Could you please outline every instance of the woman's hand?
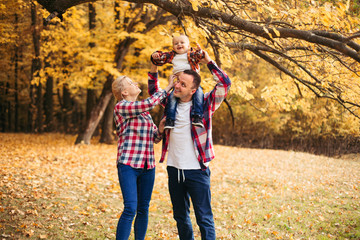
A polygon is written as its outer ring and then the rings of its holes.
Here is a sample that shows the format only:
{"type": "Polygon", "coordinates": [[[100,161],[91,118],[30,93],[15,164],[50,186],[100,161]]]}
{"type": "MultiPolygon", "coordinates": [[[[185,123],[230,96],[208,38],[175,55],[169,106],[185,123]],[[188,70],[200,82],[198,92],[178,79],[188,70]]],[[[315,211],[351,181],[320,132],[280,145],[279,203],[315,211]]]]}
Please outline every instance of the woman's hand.
{"type": "Polygon", "coordinates": [[[165,125],[166,117],[165,117],[160,121],[158,129],[160,134],[163,134],[165,125]]]}

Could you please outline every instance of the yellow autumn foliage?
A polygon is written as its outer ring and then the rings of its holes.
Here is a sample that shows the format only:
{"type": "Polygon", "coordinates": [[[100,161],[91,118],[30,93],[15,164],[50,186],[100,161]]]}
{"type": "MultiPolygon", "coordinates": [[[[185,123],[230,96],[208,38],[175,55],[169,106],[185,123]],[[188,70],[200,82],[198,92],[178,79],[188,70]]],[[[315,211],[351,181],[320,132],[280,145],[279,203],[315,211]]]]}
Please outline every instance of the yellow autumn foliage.
{"type": "MultiPolygon", "coordinates": [[[[308,1],[252,0],[238,6],[239,1],[218,1],[190,0],[194,12],[203,7],[209,7],[231,14],[235,14],[238,18],[253,22],[264,22],[263,26],[270,39],[259,39],[245,32],[237,35],[226,32],[228,26],[220,19],[213,20],[217,27],[216,47],[219,52],[218,64],[228,73],[233,83],[227,100],[232,107],[235,119],[242,126],[236,126],[233,131],[239,134],[248,131],[257,136],[277,134],[300,137],[312,135],[347,136],[359,137],[360,131],[359,121],[335,101],[331,101],[326,97],[337,97],[340,91],[343,101],[358,102],[360,91],[359,65],[356,61],[345,63],[356,70],[351,71],[340,61],[335,60],[340,57],[335,54],[331,58],[323,53],[329,50],[305,41],[281,38],[280,32],[281,24],[275,26],[274,22],[286,23],[295,29],[307,31],[330,30],[335,33],[351,35],[359,31],[360,19],[351,13],[351,8],[346,1],[308,1]],[[225,45],[230,42],[260,46],[279,46],[283,49],[299,46],[310,51],[296,50],[283,51],[314,74],[313,78],[293,62],[272,53],[267,54],[287,68],[303,82],[293,79],[271,66],[249,51],[242,49],[230,49],[225,45]],[[319,87],[314,91],[307,87],[312,85],[319,87]]],[[[99,1],[94,3],[96,11],[96,28],[89,30],[88,9],[86,4],[70,8],[65,12],[63,23],[57,18],[53,19],[50,25],[41,29],[41,56],[42,68],[31,77],[31,61],[21,63],[25,69],[19,76],[25,88],[19,90],[25,97],[31,78],[33,84],[46,83],[48,77],[54,77],[56,91],[65,85],[69,87],[72,94],[82,105],[85,101],[83,93],[87,89],[94,89],[99,93],[108,76],[128,75],[146,87],[151,54],[157,50],[168,51],[172,49],[172,36],[187,32],[193,48],[198,43],[215,59],[214,52],[207,40],[214,36],[201,22],[195,23],[192,17],[184,17],[180,23],[176,20],[158,26],[145,34],[146,24],[138,19],[131,30],[128,25],[138,13],[144,13],[149,20],[155,20],[154,11],[158,8],[147,4],[140,8],[135,8],[133,3],[120,0],[118,9],[120,18],[115,22],[114,17],[114,1],[99,1]],[[120,41],[133,38],[134,42],[125,56],[121,66],[115,61],[117,47],[120,41]]],[[[1,78],[13,85],[14,79],[11,60],[6,49],[13,49],[18,42],[22,47],[23,59],[32,59],[31,28],[25,14],[20,21],[18,32],[13,31],[14,13],[30,13],[29,3],[25,1],[7,1],[5,5],[1,3],[0,9],[8,11],[8,22],[0,25],[1,32],[0,43],[7,47],[1,50],[4,57],[1,66],[1,78]]],[[[231,119],[224,103],[220,111],[215,117],[221,120],[214,127],[215,134],[221,132],[224,125],[228,125],[231,119]]],[[[201,66],[202,86],[206,91],[211,90],[215,84],[205,66],[201,66]]],[[[166,85],[167,77],[171,72],[171,65],[159,67],[162,87],[166,85]]],[[[49,13],[44,10],[39,10],[41,17],[46,18],[49,13]]],[[[353,38],[354,43],[360,44],[359,38],[353,38]]],[[[171,15],[165,12],[164,16],[171,15]]]]}

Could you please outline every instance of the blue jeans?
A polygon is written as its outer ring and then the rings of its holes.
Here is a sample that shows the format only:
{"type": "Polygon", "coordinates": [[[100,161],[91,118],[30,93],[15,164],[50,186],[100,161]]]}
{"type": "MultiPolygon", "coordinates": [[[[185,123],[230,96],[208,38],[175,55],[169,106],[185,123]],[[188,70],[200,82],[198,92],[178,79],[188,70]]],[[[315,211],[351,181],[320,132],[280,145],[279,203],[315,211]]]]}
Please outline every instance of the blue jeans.
{"type": "MultiPolygon", "coordinates": [[[[195,115],[197,115],[203,118],[203,110],[204,96],[203,91],[201,87],[199,87],[192,97],[193,105],[191,112],[191,118],[195,115]]],[[[173,94],[173,90],[168,97],[168,99],[167,103],[165,107],[165,113],[166,117],[171,119],[175,121],[177,104],[177,99],[173,94]]]]}
{"type": "Polygon", "coordinates": [[[201,234],[201,239],[206,240],[215,240],[216,238],[215,228],[211,206],[210,177],[210,169],[202,170],[179,170],[176,168],[168,166],[167,168],[168,176],[169,191],[173,207],[173,216],[177,223],[178,233],[181,240],[190,240],[194,239],[193,231],[190,216],[189,217],[190,209],[190,197],[193,205],[197,224],[199,226],[201,234]]]}
{"type": "Polygon", "coordinates": [[[122,213],[117,226],[116,237],[117,240],[128,240],[131,230],[132,223],[135,216],[136,215],[134,226],[134,234],[136,240],[143,240],[147,231],[148,221],[148,214],[149,206],[155,179],[155,168],[146,170],[147,169],[138,169],[122,164],[118,164],[118,173],[119,181],[123,197],[124,209],[122,213]]]}

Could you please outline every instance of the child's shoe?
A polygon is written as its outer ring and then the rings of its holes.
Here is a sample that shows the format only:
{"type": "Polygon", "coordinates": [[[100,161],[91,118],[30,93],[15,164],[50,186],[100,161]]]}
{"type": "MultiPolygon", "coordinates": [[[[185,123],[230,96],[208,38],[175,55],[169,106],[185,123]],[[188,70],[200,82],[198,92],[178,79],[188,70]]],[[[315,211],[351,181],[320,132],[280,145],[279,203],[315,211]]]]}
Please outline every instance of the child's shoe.
{"type": "Polygon", "coordinates": [[[192,119],[192,125],[197,126],[203,128],[204,128],[203,121],[202,122],[202,117],[201,117],[198,115],[194,115],[192,119]]]}
{"type": "Polygon", "coordinates": [[[164,129],[173,129],[175,124],[174,120],[170,119],[171,118],[166,118],[165,125],[164,129]]]}

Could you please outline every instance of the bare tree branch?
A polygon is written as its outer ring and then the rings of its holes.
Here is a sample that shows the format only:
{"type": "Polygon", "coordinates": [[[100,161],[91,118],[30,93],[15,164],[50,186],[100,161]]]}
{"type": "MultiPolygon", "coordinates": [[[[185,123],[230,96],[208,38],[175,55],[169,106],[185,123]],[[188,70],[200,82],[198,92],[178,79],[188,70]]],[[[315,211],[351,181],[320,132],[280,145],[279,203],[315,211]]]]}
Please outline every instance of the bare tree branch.
{"type": "Polygon", "coordinates": [[[274,60],[269,56],[263,53],[255,46],[247,45],[242,46],[256,55],[274,66],[278,69],[291,77],[301,83],[314,93],[317,97],[322,98],[328,98],[336,101],[340,104],[353,115],[358,118],[360,118],[360,116],[350,109],[351,108],[346,105],[348,105],[356,107],[360,107],[360,105],[352,102],[345,101],[338,95],[333,95],[332,91],[327,91],[330,89],[325,89],[320,85],[316,85],[298,77],[293,73],[289,71],[286,67],[282,66],[281,64],[274,60]]]}
{"type": "MultiPolygon", "coordinates": [[[[335,82],[328,82],[324,88],[323,81],[316,76],[320,68],[314,70],[314,59],[320,63],[331,60],[335,70],[341,66],[354,76],[360,76],[360,45],[353,40],[360,37],[360,32],[341,34],[337,32],[320,30],[299,30],[293,25],[281,19],[272,20],[269,16],[259,13],[261,21],[254,21],[249,13],[248,20],[243,19],[237,14],[238,10],[247,13],[247,10],[256,11],[253,4],[245,0],[233,1],[228,0],[220,2],[204,2],[194,10],[191,3],[187,0],[168,1],[162,0],[128,0],[127,2],[138,4],[153,4],[163,11],[171,13],[174,19],[178,19],[179,23],[185,23],[188,17],[192,18],[197,26],[204,29],[208,34],[207,39],[213,48],[217,62],[220,58],[218,54],[222,48],[236,48],[240,50],[248,50],[271,64],[311,90],[316,96],[330,98],[337,101],[347,110],[358,117],[359,107],[355,100],[343,99],[341,95],[343,86],[337,86],[335,82]],[[283,64],[290,61],[290,66],[302,70],[306,75],[299,74],[283,64]],[[356,107],[356,111],[350,109],[356,107]]],[[[36,0],[51,13],[48,20],[55,16],[59,16],[70,7],[87,2],[93,2],[97,0],[36,0]]],[[[157,17],[153,22],[149,22],[146,26],[153,26],[158,21],[157,17]]]]}

